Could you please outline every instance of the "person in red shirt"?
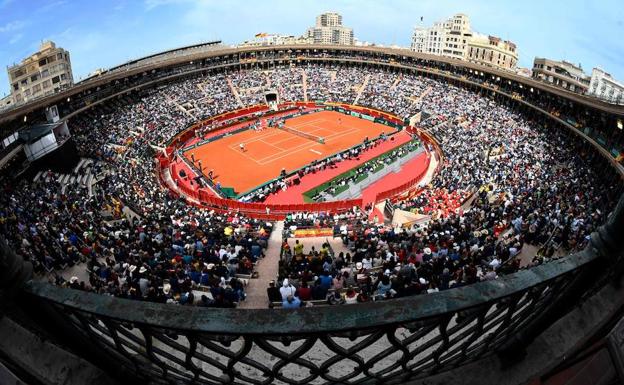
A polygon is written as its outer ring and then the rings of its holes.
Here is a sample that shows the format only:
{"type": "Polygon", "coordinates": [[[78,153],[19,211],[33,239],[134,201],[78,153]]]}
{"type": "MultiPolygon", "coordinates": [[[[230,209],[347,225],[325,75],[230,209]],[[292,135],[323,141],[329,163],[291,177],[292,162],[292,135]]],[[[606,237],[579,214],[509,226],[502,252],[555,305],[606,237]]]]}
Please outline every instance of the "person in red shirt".
{"type": "Polygon", "coordinates": [[[306,281],[304,281],[306,280],[302,281],[301,287],[297,290],[299,299],[303,301],[307,301],[311,300],[312,296],[311,293],[311,289],[308,285],[306,281]]]}

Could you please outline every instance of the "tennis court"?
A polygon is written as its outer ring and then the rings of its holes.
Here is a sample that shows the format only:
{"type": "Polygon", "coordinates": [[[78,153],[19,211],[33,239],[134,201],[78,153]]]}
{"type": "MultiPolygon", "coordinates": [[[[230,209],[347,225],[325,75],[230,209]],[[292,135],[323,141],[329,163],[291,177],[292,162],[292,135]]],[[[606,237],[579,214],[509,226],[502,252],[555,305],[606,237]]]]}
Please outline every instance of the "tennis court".
{"type": "Polygon", "coordinates": [[[367,137],[371,139],[377,137],[383,132],[390,133],[393,129],[384,125],[333,111],[321,111],[289,119],[284,122],[286,129],[298,131],[310,137],[306,137],[278,128],[266,128],[261,131],[249,130],[229,136],[188,151],[183,154],[190,160],[192,153],[196,162],[200,160],[205,174],[212,170],[215,182],[220,182],[222,187],[233,187],[237,193],[245,192],[278,176],[283,168],[288,172],[304,166],[314,161],[337,153],[360,143],[367,137]],[[318,138],[323,138],[324,143],[319,143],[318,138]],[[244,152],[239,146],[244,143],[244,152]]]}

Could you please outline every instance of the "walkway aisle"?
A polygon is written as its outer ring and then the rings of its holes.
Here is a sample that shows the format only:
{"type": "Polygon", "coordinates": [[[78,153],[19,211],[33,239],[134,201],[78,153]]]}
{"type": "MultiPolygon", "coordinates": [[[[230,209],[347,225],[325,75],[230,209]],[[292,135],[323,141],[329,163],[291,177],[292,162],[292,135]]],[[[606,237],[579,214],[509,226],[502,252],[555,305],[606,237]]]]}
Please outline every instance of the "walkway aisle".
{"type": "Polygon", "coordinates": [[[227,83],[231,91],[240,107],[243,108],[245,107],[238,92],[238,91],[234,85],[230,77],[228,75],[227,79],[227,83]]]}
{"type": "Polygon", "coordinates": [[[167,100],[177,108],[185,114],[189,116],[191,118],[195,120],[197,120],[197,116],[196,116],[181,105],[178,103],[173,99],[169,97],[167,97],[167,100]]]}
{"type": "Polygon", "coordinates": [[[427,172],[426,174],[420,182],[419,184],[420,186],[424,186],[430,183],[435,175],[435,170],[438,166],[438,162],[437,157],[432,154],[427,172]]]}
{"type": "Polygon", "coordinates": [[[257,263],[256,270],[258,273],[258,278],[250,279],[246,291],[247,296],[245,301],[241,302],[239,308],[268,308],[268,299],[266,289],[270,280],[276,279],[278,272],[278,264],[280,257],[280,252],[282,240],[282,234],[284,226],[284,221],[274,222],[274,227],[268,242],[267,248],[265,252],[265,257],[257,263]]]}
{"type": "Polygon", "coordinates": [[[364,82],[363,82],[358,91],[358,93],[354,101],[353,102],[354,105],[357,105],[360,98],[367,86],[367,85],[369,82],[371,75],[369,74],[370,75],[366,75],[364,82]]]}
{"type": "Polygon", "coordinates": [[[305,70],[301,69],[302,76],[302,80],[303,94],[304,102],[308,102],[307,87],[307,76],[305,70]]]}

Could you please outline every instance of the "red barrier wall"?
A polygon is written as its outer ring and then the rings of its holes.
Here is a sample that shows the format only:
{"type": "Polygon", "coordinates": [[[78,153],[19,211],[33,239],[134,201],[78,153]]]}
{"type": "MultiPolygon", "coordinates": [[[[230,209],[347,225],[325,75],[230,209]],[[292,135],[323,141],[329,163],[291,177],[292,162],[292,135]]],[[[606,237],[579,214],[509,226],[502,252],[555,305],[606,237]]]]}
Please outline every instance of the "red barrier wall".
{"type": "MultiPolygon", "coordinates": [[[[189,186],[185,183],[178,183],[178,188],[186,197],[193,199],[187,202],[198,207],[211,209],[221,213],[225,213],[231,210],[235,210],[259,219],[270,220],[281,220],[287,213],[296,212],[324,212],[335,213],[349,210],[354,206],[362,207],[363,202],[361,198],[357,199],[329,202],[294,204],[281,204],[247,203],[215,196],[213,192],[206,188],[199,188],[199,186],[189,186]]],[[[171,162],[170,158],[177,148],[195,136],[195,130],[211,123],[231,119],[261,111],[269,110],[265,105],[257,105],[214,116],[192,126],[175,136],[171,143],[165,150],[165,154],[157,157],[160,170],[169,167],[173,180],[178,176],[178,166],[175,162],[171,162]]],[[[376,117],[382,117],[390,122],[397,124],[403,124],[402,120],[391,114],[374,109],[339,103],[333,105],[376,117]]],[[[398,194],[418,184],[426,173],[426,171],[399,186],[381,193],[377,195],[376,201],[380,201],[398,194]]],[[[313,102],[293,102],[280,104],[280,110],[299,107],[310,108],[323,107],[313,102]]],[[[420,135],[423,140],[433,144],[439,151],[439,144],[429,136],[416,130],[412,127],[408,127],[411,133],[420,135]]],[[[160,181],[165,183],[159,170],[160,181]]]]}

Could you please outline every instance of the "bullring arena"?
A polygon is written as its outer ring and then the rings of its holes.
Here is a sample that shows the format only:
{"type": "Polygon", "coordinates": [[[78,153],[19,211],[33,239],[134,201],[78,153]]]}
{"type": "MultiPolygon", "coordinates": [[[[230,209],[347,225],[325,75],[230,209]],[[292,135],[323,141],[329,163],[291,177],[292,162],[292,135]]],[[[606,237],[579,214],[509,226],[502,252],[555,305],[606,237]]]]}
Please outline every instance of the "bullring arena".
{"type": "Polygon", "coordinates": [[[17,157],[2,164],[1,233],[17,259],[32,263],[35,278],[27,285],[25,301],[43,304],[52,324],[75,338],[77,349],[97,351],[98,360],[129,377],[188,384],[400,383],[446,372],[490,357],[509,337],[545,321],[553,301],[578,292],[579,272],[599,259],[597,249],[616,243],[597,243],[613,211],[623,190],[623,166],[614,154],[624,143],[622,132],[605,129],[616,126],[622,111],[511,74],[471,64],[381,48],[297,47],[232,49],[216,46],[157,59],[147,57],[78,84],[58,97],[2,115],[3,130],[40,130],[52,103],[63,118],[51,128],[62,150],[32,161],[17,157]]]}
{"type": "Polygon", "coordinates": [[[212,145],[208,144],[186,152],[187,159],[192,153],[198,162],[202,161],[204,165],[216,165],[215,173],[221,176],[223,186],[232,186],[237,191],[246,191],[278,176],[283,167],[288,172],[302,167],[314,161],[328,157],[362,142],[368,137],[375,138],[381,135],[387,127],[360,119],[324,111],[316,112],[312,110],[306,115],[285,120],[285,126],[323,139],[324,143],[320,143],[315,139],[302,137],[295,134],[272,127],[261,126],[258,133],[254,130],[229,136],[212,145]],[[239,146],[242,142],[246,146],[242,152],[239,146]]]}
{"type": "Polygon", "coordinates": [[[431,155],[424,150],[388,178],[380,178],[346,200],[332,199],[325,203],[314,203],[305,193],[315,187],[331,181],[377,157],[390,153],[419,137],[415,127],[404,126],[402,121],[393,115],[356,106],[316,103],[292,102],[280,107],[283,112],[273,113],[264,118],[268,110],[266,106],[255,106],[239,111],[230,112],[229,119],[235,117],[243,121],[213,133],[201,128],[221,122],[219,117],[195,125],[170,141],[176,145],[167,148],[160,161],[164,171],[175,184],[171,189],[179,191],[201,203],[209,205],[222,198],[243,198],[241,203],[223,201],[222,204],[266,218],[279,219],[282,213],[297,211],[345,211],[357,206],[371,205],[417,184],[427,171],[431,155]],[[265,199],[264,204],[253,203],[254,192],[279,184],[283,186],[265,199]],[[370,146],[374,143],[376,147],[345,163],[344,159],[334,160],[362,146],[370,146]],[[305,173],[306,166],[331,162],[333,166],[310,175],[305,173]],[[274,125],[267,125],[268,120],[282,122],[287,131],[274,125]],[[197,180],[197,176],[205,178],[206,188],[197,180]],[[229,197],[223,191],[229,191],[229,197]]]}

